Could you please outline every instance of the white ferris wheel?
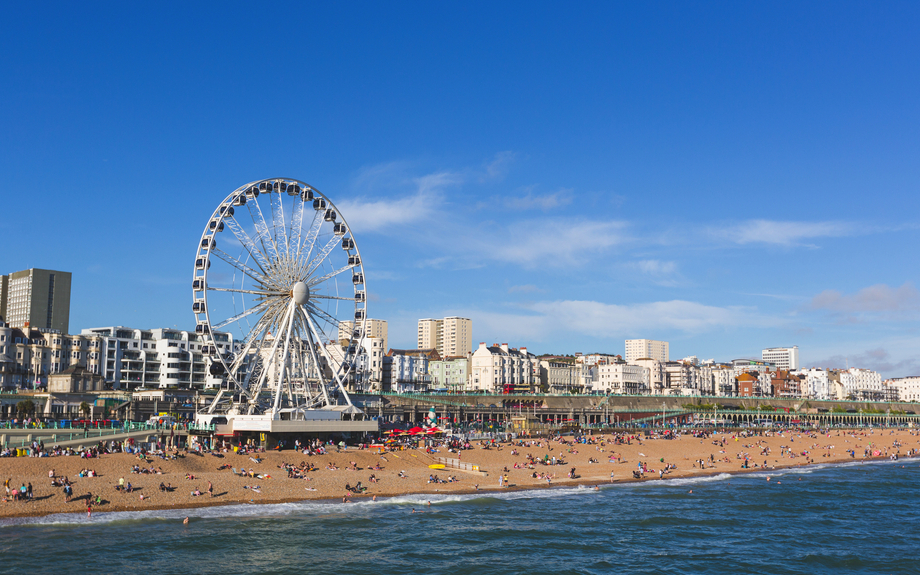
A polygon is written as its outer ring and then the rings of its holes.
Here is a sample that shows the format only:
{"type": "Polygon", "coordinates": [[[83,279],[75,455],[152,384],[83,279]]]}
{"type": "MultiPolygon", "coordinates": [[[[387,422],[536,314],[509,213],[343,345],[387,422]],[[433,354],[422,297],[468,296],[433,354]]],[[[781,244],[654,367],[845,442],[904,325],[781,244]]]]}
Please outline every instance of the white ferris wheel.
{"type": "Polygon", "coordinates": [[[220,203],[205,226],[195,257],[193,287],[196,333],[205,343],[201,351],[210,357],[210,374],[222,378],[221,388],[206,413],[302,420],[308,410],[335,408],[343,399],[350,413],[356,412],[346,388],[350,383],[360,385],[363,376],[358,366],[367,315],[364,271],[358,247],[345,220],[326,196],[298,179],[276,178],[252,182],[235,190],[220,203]]]}

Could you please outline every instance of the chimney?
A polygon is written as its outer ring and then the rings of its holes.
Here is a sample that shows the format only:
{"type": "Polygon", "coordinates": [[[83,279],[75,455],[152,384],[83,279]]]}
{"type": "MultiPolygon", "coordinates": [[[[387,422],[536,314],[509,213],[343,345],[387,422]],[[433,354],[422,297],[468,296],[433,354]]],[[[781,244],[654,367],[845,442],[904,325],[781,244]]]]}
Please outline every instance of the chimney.
{"type": "Polygon", "coordinates": [[[521,347],[520,350],[522,354],[527,354],[527,348],[525,347],[521,347]]]}
{"type": "Polygon", "coordinates": [[[503,343],[501,344],[501,348],[505,353],[509,352],[509,347],[508,343],[503,343]]]}

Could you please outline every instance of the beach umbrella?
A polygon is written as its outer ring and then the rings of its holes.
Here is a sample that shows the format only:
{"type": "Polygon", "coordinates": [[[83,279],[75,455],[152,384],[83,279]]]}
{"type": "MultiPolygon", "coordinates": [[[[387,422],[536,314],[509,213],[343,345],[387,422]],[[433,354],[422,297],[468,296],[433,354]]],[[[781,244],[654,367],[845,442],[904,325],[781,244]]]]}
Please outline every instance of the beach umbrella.
{"type": "Polygon", "coordinates": [[[420,433],[424,431],[421,427],[416,426],[416,427],[411,428],[407,431],[411,434],[416,434],[420,433]]]}

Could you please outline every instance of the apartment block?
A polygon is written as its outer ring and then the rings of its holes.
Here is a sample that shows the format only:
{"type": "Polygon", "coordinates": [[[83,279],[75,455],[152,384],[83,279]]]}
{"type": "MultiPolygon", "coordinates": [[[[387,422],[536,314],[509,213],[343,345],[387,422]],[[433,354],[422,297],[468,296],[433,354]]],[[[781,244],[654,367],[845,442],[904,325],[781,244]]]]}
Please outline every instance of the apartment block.
{"type": "MultiPolygon", "coordinates": [[[[358,328],[363,330],[363,336],[366,338],[377,338],[381,340],[384,351],[388,350],[388,325],[386,320],[374,319],[369,318],[359,323],[358,328]]],[[[339,326],[339,340],[349,340],[358,338],[362,335],[355,332],[355,321],[343,321],[339,326]]]]}
{"type": "Polygon", "coordinates": [[[14,272],[6,276],[0,276],[0,313],[9,326],[15,328],[30,328],[54,330],[64,334],[69,333],[69,320],[71,289],[71,272],[66,272],[33,268],[28,270],[14,272]]]}
{"type": "Polygon", "coordinates": [[[421,319],[418,323],[418,348],[423,349],[437,349],[440,357],[465,357],[472,352],[472,323],[469,318],[453,317],[448,317],[441,319],[421,319]]]}
{"type": "Polygon", "coordinates": [[[792,347],[782,347],[762,349],[762,361],[772,363],[778,368],[789,371],[795,371],[799,369],[799,350],[797,345],[792,347]]]}
{"type": "Polygon", "coordinates": [[[669,362],[669,342],[645,339],[634,339],[625,341],[625,361],[629,363],[639,359],[654,359],[661,362],[669,362]]]}

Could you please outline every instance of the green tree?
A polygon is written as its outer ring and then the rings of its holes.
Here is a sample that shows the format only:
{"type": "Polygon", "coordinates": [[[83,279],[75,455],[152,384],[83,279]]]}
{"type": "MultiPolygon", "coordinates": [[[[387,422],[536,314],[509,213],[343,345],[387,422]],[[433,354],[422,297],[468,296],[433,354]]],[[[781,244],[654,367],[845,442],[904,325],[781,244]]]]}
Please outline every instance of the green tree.
{"type": "Polygon", "coordinates": [[[17,403],[16,408],[18,413],[20,417],[34,413],[35,409],[34,401],[27,399],[21,401],[17,403]]]}
{"type": "Polygon", "coordinates": [[[83,401],[79,406],[79,410],[81,414],[85,417],[86,417],[90,414],[91,409],[90,405],[85,401],[83,401]]]}

